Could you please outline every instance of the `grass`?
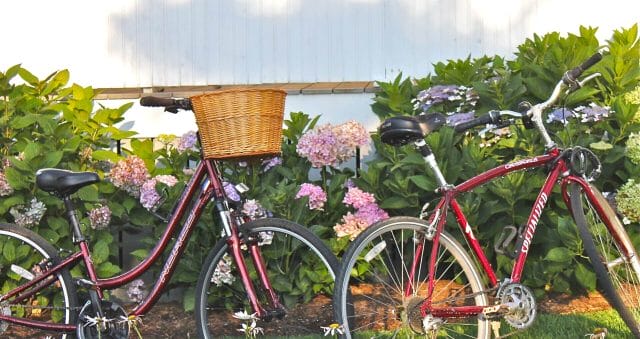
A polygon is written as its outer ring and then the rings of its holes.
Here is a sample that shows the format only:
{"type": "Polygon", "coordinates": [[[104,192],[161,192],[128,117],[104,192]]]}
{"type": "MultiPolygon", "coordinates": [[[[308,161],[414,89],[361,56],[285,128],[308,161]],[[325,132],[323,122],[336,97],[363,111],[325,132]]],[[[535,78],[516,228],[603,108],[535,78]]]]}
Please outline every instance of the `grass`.
{"type": "MultiPolygon", "coordinates": [[[[567,315],[551,314],[539,314],[532,326],[528,329],[510,336],[507,338],[522,339],[546,339],[569,338],[582,339],[587,338],[586,334],[593,333],[596,328],[606,328],[608,332],[606,338],[613,338],[618,339],[633,338],[629,330],[614,310],[608,310],[589,313],[584,313],[567,315]]],[[[302,339],[323,338],[319,330],[318,335],[310,336],[260,336],[257,338],[283,338],[302,339]]],[[[363,334],[357,338],[392,338],[390,334],[374,333],[369,334],[363,334]]],[[[501,331],[500,335],[507,335],[510,327],[503,325],[501,331]]],[[[403,334],[395,337],[397,338],[410,338],[410,335],[403,334]]],[[[413,338],[422,338],[417,335],[413,338]]],[[[232,337],[235,338],[245,338],[243,337],[232,337]]]]}
{"type": "MultiPolygon", "coordinates": [[[[522,339],[529,339],[588,338],[587,334],[593,333],[597,328],[606,328],[608,332],[606,338],[614,338],[618,339],[633,338],[630,331],[614,310],[608,310],[589,313],[584,313],[567,315],[551,314],[539,314],[534,323],[529,329],[511,335],[507,338],[522,339]]],[[[392,335],[379,333],[372,333],[368,334],[359,335],[358,338],[392,338],[392,335]]],[[[500,335],[507,335],[513,330],[510,326],[502,325],[500,335]]],[[[418,335],[412,336],[404,333],[396,336],[396,338],[422,338],[418,335]]]]}

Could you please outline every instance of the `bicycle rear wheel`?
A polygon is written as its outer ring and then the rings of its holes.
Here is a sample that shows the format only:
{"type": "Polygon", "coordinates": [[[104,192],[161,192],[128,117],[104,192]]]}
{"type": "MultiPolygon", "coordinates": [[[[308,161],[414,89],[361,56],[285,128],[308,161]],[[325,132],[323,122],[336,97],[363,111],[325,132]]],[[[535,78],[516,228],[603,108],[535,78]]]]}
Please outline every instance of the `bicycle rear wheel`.
{"type": "MultiPolygon", "coordinates": [[[[327,326],[333,323],[330,298],[339,262],[326,245],[309,230],[295,223],[283,219],[269,218],[255,220],[239,226],[242,239],[254,238],[258,240],[261,252],[264,259],[269,280],[285,309],[271,319],[257,319],[255,325],[263,330],[265,335],[276,335],[284,331],[287,335],[322,334],[321,326],[327,326]],[[318,319],[318,313],[310,313],[311,310],[320,310],[318,319]],[[303,319],[297,323],[292,321],[298,319],[303,319]]],[[[196,321],[200,337],[209,338],[229,335],[238,336],[244,325],[249,327],[253,321],[233,318],[235,312],[246,312],[247,316],[256,312],[249,305],[246,292],[226,239],[221,239],[215,246],[207,257],[196,288],[196,321]]],[[[265,309],[273,311],[261,286],[251,256],[245,248],[243,252],[247,268],[261,304],[265,309]]]]}
{"type": "MultiPolygon", "coordinates": [[[[427,320],[420,315],[420,307],[427,294],[427,272],[432,243],[425,235],[428,225],[424,220],[410,217],[394,217],[369,227],[352,242],[342,260],[342,264],[336,280],[336,289],[334,295],[334,310],[336,319],[344,326],[350,336],[371,335],[375,333],[392,334],[401,337],[410,337],[415,333],[427,334],[431,337],[462,338],[489,338],[489,327],[487,321],[481,321],[478,317],[438,319],[427,315],[427,320]],[[416,247],[424,245],[423,255],[415,261],[416,247]],[[411,295],[406,295],[407,284],[412,287],[411,295]],[[424,321],[433,329],[426,333],[424,321]]],[[[435,288],[431,298],[433,307],[480,305],[489,305],[480,274],[462,246],[449,233],[443,232],[440,237],[435,276],[435,288]]]]}
{"type": "Polygon", "coordinates": [[[592,201],[578,184],[572,184],[571,191],[571,209],[584,245],[584,249],[591,261],[598,279],[599,287],[609,302],[617,311],[636,337],[640,339],[640,261],[628,235],[615,212],[608,202],[596,188],[589,186],[595,197],[592,201]]]}
{"type": "MultiPolygon", "coordinates": [[[[5,295],[10,291],[19,286],[44,273],[58,262],[57,252],[51,244],[35,233],[25,228],[9,224],[0,224],[0,295],[5,295]]],[[[48,285],[30,294],[28,290],[21,294],[28,296],[18,299],[12,297],[0,302],[0,313],[16,317],[59,324],[75,324],[77,308],[77,297],[75,287],[72,282],[68,269],[63,269],[59,274],[52,275],[52,279],[48,285]]],[[[0,322],[0,334],[8,328],[8,323],[0,322]]]]}

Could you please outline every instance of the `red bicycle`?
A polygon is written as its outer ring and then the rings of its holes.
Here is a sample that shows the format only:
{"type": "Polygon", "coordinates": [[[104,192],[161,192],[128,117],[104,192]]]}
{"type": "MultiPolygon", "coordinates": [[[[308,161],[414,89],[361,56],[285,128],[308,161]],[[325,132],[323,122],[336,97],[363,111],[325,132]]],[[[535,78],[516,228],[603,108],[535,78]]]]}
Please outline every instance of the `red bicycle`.
{"type": "MultiPolygon", "coordinates": [[[[447,183],[430,148],[424,140],[425,135],[445,125],[446,118],[439,114],[389,118],[379,128],[382,141],[394,145],[414,143],[435,175],[441,196],[432,210],[423,209],[422,218],[395,217],[372,226],[359,235],[350,245],[342,259],[342,265],[336,280],[334,298],[335,316],[349,336],[366,331],[406,331],[436,337],[458,338],[463,337],[483,338],[500,337],[499,327],[506,322],[517,330],[526,329],[536,318],[536,301],[533,292],[521,282],[528,252],[541,216],[554,188],[558,185],[563,199],[577,224],[584,248],[595,270],[600,287],[611,304],[620,314],[635,337],[640,338],[640,263],[636,251],[616,214],[602,194],[588,182],[601,170],[599,160],[590,150],[580,147],[558,148],[543,125],[542,112],[553,105],[566,89],[573,89],[596,77],[597,73],[577,82],[582,72],[601,59],[599,52],[578,67],[567,72],[546,101],[528,108],[525,113],[506,111],[491,111],[470,121],[454,126],[455,132],[462,132],[474,127],[487,124],[507,125],[521,119],[539,131],[546,146],[545,154],[501,165],[471,178],[457,185],[447,183]],[[511,226],[515,249],[510,255],[515,259],[510,277],[499,280],[456,197],[493,180],[514,172],[541,168],[547,175],[527,220],[519,232],[511,226]],[[471,255],[454,236],[445,230],[446,219],[455,220],[471,251],[471,255]],[[365,274],[357,274],[356,264],[369,267],[365,274]]],[[[504,247],[497,246],[496,251],[504,251],[504,247]]]]}
{"type": "MultiPolygon", "coordinates": [[[[147,258],[128,271],[112,278],[99,278],[92,262],[88,242],[79,223],[72,195],[81,188],[99,181],[98,174],[87,172],[73,172],[56,169],[44,169],[37,172],[36,179],[39,188],[60,198],[64,202],[74,242],[80,248],[75,254],[59,250],[39,235],[25,228],[9,224],[0,224],[0,249],[4,254],[0,262],[0,334],[12,323],[41,330],[67,333],[77,331],[78,338],[127,338],[133,322],[152,308],[169,282],[191,235],[207,205],[213,204],[221,230],[210,225],[211,232],[221,232],[221,236],[204,262],[195,293],[197,332],[202,337],[220,336],[237,332],[246,320],[233,318],[235,312],[246,312],[269,334],[268,325],[279,326],[275,320],[285,317],[296,307],[308,301],[303,292],[313,283],[315,293],[331,292],[338,262],[327,246],[307,228],[284,219],[264,218],[249,221],[241,211],[240,204],[228,198],[223,187],[223,177],[218,160],[202,159],[173,210],[164,233],[147,258]],[[173,245],[150,292],[143,301],[129,311],[114,301],[105,299],[105,291],[122,286],[141,276],[159,259],[174,237],[173,245]],[[74,277],[70,272],[74,265],[84,265],[87,277],[74,277]],[[312,274],[316,277],[325,277],[323,282],[307,277],[299,287],[293,282],[312,274]]],[[[191,110],[191,100],[144,97],[140,103],[146,106],[164,106],[168,111],[191,110]]],[[[298,333],[320,333],[320,324],[299,324],[298,333]]]]}

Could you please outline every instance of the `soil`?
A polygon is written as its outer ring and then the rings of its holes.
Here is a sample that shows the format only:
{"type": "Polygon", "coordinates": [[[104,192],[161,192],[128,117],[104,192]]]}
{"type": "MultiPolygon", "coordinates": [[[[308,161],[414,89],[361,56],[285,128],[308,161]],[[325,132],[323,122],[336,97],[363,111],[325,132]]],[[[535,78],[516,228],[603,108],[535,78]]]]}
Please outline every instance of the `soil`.
{"type": "MultiPolygon", "coordinates": [[[[184,312],[180,303],[161,303],[154,306],[149,313],[142,318],[143,323],[139,328],[143,338],[197,338],[197,335],[193,313],[184,312]]],[[[538,302],[538,310],[543,313],[566,314],[585,313],[609,309],[610,307],[604,298],[596,291],[588,295],[574,296],[559,294],[548,296],[538,302]]],[[[330,299],[320,295],[303,309],[290,313],[299,315],[294,318],[288,317],[269,328],[280,329],[281,333],[268,333],[272,335],[286,335],[288,330],[294,328],[305,322],[310,326],[318,327],[325,326],[331,323],[331,309],[329,305],[330,299]]],[[[11,326],[8,330],[0,335],[3,338],[47,338],[47,333],[37,332],[16,326],[11,326]]],[[[136,334],[132,334],[130,338],[136,338],[136,334]]]]}

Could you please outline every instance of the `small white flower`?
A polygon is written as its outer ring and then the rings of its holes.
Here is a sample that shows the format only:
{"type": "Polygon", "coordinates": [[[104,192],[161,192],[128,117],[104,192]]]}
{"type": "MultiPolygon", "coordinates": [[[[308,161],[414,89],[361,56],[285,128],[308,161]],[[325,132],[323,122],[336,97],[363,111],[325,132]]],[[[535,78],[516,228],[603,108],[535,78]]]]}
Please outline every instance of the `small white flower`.
{"type": "Polygon", "coordinates": [[[257,313],[249,314],[245,311],[234,312],[233,317],[240,320],[257,320],[257,313]]]}
{"type": "Polygon", "coordinates": [[[344,334],[343,326],[336,323],[333,323],[328,326],[324,327],[324,326],[320,328],[324,330],[324,336],[329,336],[327,335],[335,336],[336,334],[340,334],[340,335],[344,334]]]}

